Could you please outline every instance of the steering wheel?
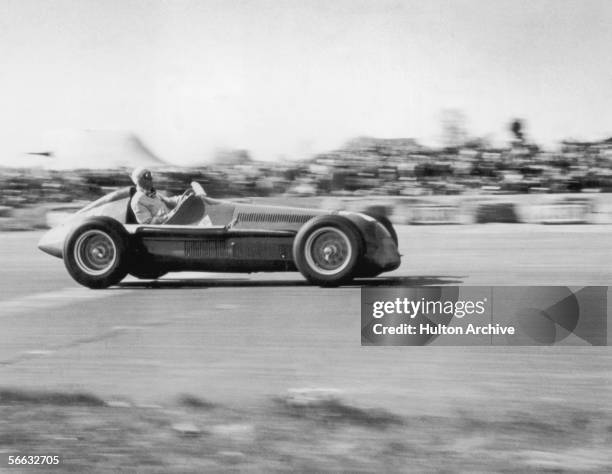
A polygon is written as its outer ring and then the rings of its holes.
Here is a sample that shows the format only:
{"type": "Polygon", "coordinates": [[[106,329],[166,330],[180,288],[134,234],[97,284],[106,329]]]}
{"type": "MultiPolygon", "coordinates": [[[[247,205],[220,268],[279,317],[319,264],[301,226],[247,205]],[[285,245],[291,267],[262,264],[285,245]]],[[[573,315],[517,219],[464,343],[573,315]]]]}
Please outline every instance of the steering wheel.
{"type": "Polygon", "coordinates": [[[190,183],[191,187],[184,191],[179,198],[178,202],[177,207],[183,203],[188,197],[192,195],[201,196],[205,196],[207,195],[202,186],[196,181],[193,181],[190,183]]]}
{"type": "Polygon", "coordinates": [[[182,194],[179,198],[179,204],[181,203],[190,196],[194,194],[194,193],[193,189],[190,188],[185,191],[182,194]]]}
{"type": "Polygon", "coordinates": [[[169,218],[173,216],[181,205],[185,202],[187,198],[194,195],[199,196],[206,196],[206,193],[201,185],[194,181],[191,183],[191,187],[184,191],[179,198],[177,203],[175,207],[168,214],[169,218]]]}
{"type": "Polygon", "coordinates": [[[182,207],[187,200],[189,198],[193,196],[200,196],[198,197],[207,196],[204,190],[200,184],[195,181],[191,183],[191,187],[189,188],[180,195],[174,208],[166,214],[165,224],[172,220],[177,213],[182,207]]]}
{"type": "Polygon", "coordinates": [[[175,206],[166,214],[166,218],[164,222],[164,223],[170,221],[168,220],[172,219],[179,209],[185,202],[190,196],[194,195],[194,191],[192,189],[188,189],[180,195],[175,206]]]}

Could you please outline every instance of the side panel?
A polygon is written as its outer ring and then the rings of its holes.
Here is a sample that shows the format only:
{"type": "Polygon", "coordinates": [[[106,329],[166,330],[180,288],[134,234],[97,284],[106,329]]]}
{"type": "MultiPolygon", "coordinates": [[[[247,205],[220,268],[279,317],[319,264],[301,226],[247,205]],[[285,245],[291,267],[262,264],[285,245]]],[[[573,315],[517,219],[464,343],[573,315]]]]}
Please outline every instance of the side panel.
{"type": "MultiPolygon", "coordinates": [[[[167,271],[191,270],[196,271],[245,272],[270,271],[296,271],[292,252],[295,233],[291,231],[268,231],[253,229],[247,230],[235,229],[227,230],[223,227],[209,228],[187,228],[163,226],[139,228],[134,235],[139,261],[162,267],[167,271]]],[[[364,242],[364,251],[356,275],[368,275],[392,270],[400,266],[400,256],[396,246],[386,229],[374,219],[354,213],[344,214],[358,229],[364,242]]]]}
{"type": "Polygon", "coordinates": [[[266,236],[230,234],[219,234],[206,236],[165,236],[161,235],[135,236],[139,240],[142,251],[140,257],[149,263],[153,261],[158,265],[169,271],[190,270],[234,272],[273,271],[292,271],[296,270],[292,257],[292,247],[294,236],[266,236]]]}

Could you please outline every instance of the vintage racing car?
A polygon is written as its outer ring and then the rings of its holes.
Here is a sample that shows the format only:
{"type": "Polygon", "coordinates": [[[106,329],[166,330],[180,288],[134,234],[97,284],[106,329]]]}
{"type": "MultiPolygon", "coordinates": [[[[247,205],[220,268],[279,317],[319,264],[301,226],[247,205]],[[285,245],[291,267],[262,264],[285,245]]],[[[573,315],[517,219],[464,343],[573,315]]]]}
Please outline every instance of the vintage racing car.
{"type": "Polygon", "coordinates": [[[128,274],[144,279],[156,279],[168,272],[188,271],[241,272],[294,271],[298,270],[312,283],[324,286],[334,286],[346,283],[357,277],[372,277],[400,266],[396,232],[385,217],[349,212],[254,204],[209,198],[200,185],[194,182],[184,194],[168,220],[162,225],[138,224],[130,207],[130,201],[135,191],[134,187],[117,190],[89,204],[70,217],[67,221],[44,234],[38,245],[42,251],[63,259],[69,274],[79,283],[90,288],[105,288],[118,283],[128,274]]]}

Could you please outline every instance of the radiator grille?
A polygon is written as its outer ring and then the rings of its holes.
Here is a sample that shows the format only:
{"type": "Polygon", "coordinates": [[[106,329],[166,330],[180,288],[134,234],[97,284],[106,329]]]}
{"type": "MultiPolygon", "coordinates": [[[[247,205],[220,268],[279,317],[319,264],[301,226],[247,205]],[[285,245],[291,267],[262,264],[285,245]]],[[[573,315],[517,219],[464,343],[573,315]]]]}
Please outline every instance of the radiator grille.
{"type": "Polygon", "coordinates": [[[302,224],[308,221],[314,217],[314,215],[302,214],[272,213],[243,212],[239,212],[237,218],[239,222],[257,222],[280,223],[297,223],[302,224]]]}

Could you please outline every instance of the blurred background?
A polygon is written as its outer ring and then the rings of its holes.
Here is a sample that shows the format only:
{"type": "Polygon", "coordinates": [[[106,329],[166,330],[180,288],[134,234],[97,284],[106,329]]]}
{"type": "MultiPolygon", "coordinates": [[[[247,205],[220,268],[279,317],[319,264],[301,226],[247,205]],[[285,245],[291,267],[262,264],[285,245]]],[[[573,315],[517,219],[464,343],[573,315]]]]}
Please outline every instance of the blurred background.
{"type": "MultiPolygon", "coordinates": [[[[397,196],[514,194],[539,193],[608,193],[612,191],[612,137],[593,142],[564,140],[556,150],[547,150],[522,138],[519,134],[504,147],[495,147],[481,139],[468,139],[457,122],[449,130],[449,146],[435,148],[422,145],[414,138],[390,138],[356,137],[337,149],[317,154],[304,160],[262,161],[254,160],[248,150],[225,149],[217,151],[211,161],[199,166],[173,166],[156,157],[134,134],[85,131],[73,134],[83,148],[79,156],[96,156],[96,160],[86,161],[74,168],[54,169],[56,165],[62,166],[62,151],[35,155],[39,164],[31,167],[4,166],[0,178],[0,206],[21,207],[43,202],[66,202],[95,199],[120,187],[131,185],[129,174],[133,166],[144,165],[154,170],[158,188],[179,194],[194,180],[201,182],[212,196],[225,197],[290,195],[295,196],[335,195],[340,196],[392,195],[397,196]],[[106,157],[117,166],[106,167],[106,157]]],[[[512,121],[512,128],[521,129],[521,121],[512,121]]]]}
{"type": "Polygon", "coordinates": [[[610,192],[612,171],[612,108],[609,95],[612,70],[606,47],[612,40],[608,25],[612,8],[606,1],[481,1],[374,1],[242,2],[197,1],[107,2],[60,0],[50,7],[35,0],[9,1],[0,6],[0,50],[4,59],[0,85],[4,98],[0,113],[0,204],[3,212],[41,202],[87,201],[128,183],[129,169],[144,164],[157,170],[158,188],[181,193],[192,179],[201,180],[212,196],[327,195],[397,195],[610,192]]]}

